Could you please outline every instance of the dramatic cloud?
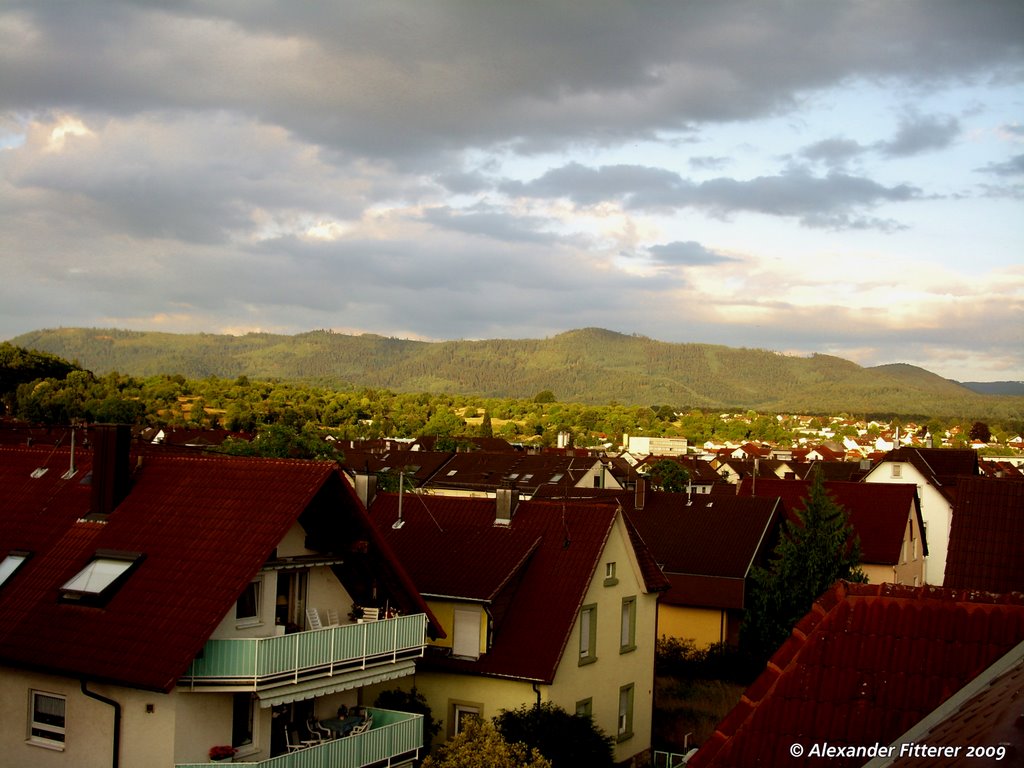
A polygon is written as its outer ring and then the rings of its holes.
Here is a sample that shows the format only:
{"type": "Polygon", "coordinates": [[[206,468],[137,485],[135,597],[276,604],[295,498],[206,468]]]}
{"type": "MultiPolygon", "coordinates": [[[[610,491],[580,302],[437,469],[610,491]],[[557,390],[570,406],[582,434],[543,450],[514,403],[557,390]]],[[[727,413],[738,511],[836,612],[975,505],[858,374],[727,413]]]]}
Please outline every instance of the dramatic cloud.
{"type": "Polygon", "coordinates": [[[1019,106],[1024,76],[1024,5],[1014,0],[824,3],[807,0],[726,0],[720,3],[468,3],[449,0],[306,3],[218,0],[172,2],[12,0],[0,8],[0,245],[5,269],[0,291],[0,338],[55,325],[110,325],[178,331],[345,329],[429,338],[545,335],[589,324],[664,338],[855,355],[858,361],[910,360],[958,378],[1024,377],[1024,341],[1019,334],[1022,146],[1019,106]]]}

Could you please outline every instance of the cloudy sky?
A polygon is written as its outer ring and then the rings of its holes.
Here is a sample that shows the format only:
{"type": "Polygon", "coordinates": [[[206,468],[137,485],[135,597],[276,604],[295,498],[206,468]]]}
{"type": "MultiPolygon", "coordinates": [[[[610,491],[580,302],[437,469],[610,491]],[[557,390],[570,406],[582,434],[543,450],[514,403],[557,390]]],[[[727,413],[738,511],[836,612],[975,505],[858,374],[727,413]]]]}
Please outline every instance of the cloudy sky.
{"type": "Polygon", "coordinates": [[[73,3],[4,0],[0,11],[0,338],[58,325],[190,332],[293,332],[322,328],[423,339],[538,338],[589,325],[661,339],[765,348],[791,354],[830,353],[867,365],[906,361],[958,380],[1024,379],[1024,3],[1014,0],[579,2],[166,0],[73,3]]]}

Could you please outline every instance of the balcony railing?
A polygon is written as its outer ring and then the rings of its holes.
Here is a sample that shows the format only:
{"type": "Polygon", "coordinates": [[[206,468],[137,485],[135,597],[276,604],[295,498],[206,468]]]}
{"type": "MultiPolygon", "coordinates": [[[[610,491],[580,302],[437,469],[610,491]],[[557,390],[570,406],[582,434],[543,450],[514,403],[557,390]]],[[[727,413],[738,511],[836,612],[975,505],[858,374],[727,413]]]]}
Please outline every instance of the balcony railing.
{"type": "Polygon", "coordinates": [[[255,690],[393,664],[399,661],[422,656],[425,645],[426,616],[421,613],[384,620],[346,625],[265,638],[210,639],[179,682],[192,688],[215,686],[249,687],[255,690]]]}
{"type": "MultiPolygon", "coordinates": [[[[389,765],[417,757],[423,746],[423,715],[369,708],[373,716],[373,726],[363,733],[334,739],[317,746],[313,746],[260,761],[249,762],[235,758],[234,763],[261,768],[337,768],[342,765],[348,768],[359,768],[380,763],[389,765]]],[[[174,768],[207,768],[214,763],[177,763],[174,768]]]]}

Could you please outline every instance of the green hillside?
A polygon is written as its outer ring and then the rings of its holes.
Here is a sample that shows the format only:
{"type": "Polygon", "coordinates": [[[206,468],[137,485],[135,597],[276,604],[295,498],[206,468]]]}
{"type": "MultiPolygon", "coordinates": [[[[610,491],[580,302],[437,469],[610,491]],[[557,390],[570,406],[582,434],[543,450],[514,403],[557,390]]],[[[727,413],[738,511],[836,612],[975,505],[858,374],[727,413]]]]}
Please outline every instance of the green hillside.
{"type": "Polygon", "coordinates": [[[178,373],[188,378],[245,376],[321,382],[341,387],[364,386],[387,388],[399,392],[426,392],[526,398],[550,389],[559,400],[596,404],[670,404],[677,407],[748,409],[771,411],[881,413],[912,415],[1019,415],[1024,399],[983,395],[917,367],[902,364],[866,368],[833,356],[792,357],[765,350],[687,343],[670,343],[593,328],[569,331],[548,339],[423,342],[368,335],[353,336],[317,330],[292,336],[256,333],[238,336],[144,332],[104,329],[63,328],[31,332],[11,340],[14,344],[72,360],[100,375],[114,370],[138,376],[178,373]]]}

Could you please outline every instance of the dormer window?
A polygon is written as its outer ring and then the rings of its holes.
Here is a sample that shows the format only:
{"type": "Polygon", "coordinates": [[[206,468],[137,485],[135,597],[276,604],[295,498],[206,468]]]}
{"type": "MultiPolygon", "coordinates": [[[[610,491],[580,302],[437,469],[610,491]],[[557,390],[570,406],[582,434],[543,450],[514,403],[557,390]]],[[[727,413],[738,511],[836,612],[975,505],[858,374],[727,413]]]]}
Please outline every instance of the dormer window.
{"type": "Polygon", "coordinates": [[[140,564],[144,557],[141,553],[99,551],[88,564],[60,588],[61,598],[66,601],[96,604],[106,602],[127,578],[131,571],[140,564]]]}
{"type": "Polygon", "coordinates": [[[12,550],[0,563],[0,586],[7,582],[15,573],[27,560],[32,554],[26,551],[12,550]]]}

